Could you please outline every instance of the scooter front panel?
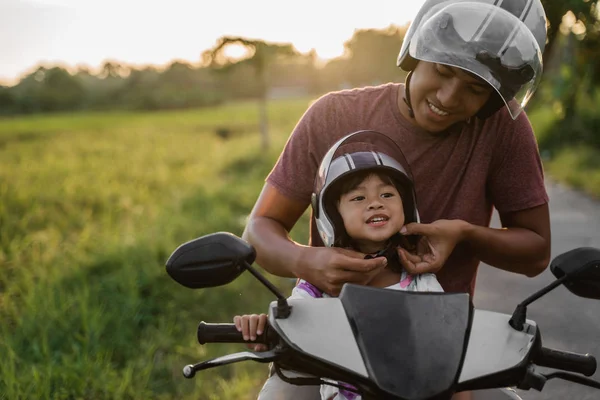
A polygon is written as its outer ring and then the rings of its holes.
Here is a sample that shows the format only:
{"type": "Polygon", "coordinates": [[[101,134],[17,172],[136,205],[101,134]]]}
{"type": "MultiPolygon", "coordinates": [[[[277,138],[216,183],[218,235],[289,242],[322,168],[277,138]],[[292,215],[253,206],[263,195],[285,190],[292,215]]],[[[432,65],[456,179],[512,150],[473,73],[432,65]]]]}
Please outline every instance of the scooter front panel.
{"type": "MultiPolygon", "coordinates": [[[[276,319],[273,312],[269,313],[269,323],[292,344],[302,351],[316,358],[336,364],[368,378],[367,371],[342,304],[338,298],[312,298],[310,299],[288,299],[288,304],[292,306],[292,311],[289,317],[284,319],[276,319]]],[[[272,311],[278,304],[274,302],[270,304],[272,311]]]]}
{"type": "Polygon", "coordinates": [[[519,366],[526,358],[533,344],[537,328],[535,322],[528,319],[523,331],[517,331],[509,325],[510,315],[489,311],[476,309],[474,315],[465,358],[459,380],[459,384],[479,378],[503,372],[519,366]]]}

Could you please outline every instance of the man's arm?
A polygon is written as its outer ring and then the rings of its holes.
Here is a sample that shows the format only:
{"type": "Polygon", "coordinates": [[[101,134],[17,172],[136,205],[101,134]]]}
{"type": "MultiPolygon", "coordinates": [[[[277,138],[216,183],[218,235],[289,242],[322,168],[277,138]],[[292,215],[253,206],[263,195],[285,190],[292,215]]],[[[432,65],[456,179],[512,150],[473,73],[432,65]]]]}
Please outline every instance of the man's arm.
{"type": "Polygon", "coordinates": [[[528,209],[510,213],[500,213],[500,218],[503,228],[501,229],[487,228],[471,225],[466,229],[465,240],[471,245],[479,259],[487,264],[501,269],[526,275],[532,277],[537,275],[544,271],[550,262],[551,246],[551,233],[548,203],[528,209]]]}
{"type": "Polygon", "coordinates": [[[301,245],[292,240],[289,233],[309,205],[283,196],[272,184],[266,183],[261,192],[250,215],[242,237],[255,247],[257,254],[256,262],[267,271],[275,275],[286,277],[296,277],[293,271],[301,252],[301,245]]]}
{"type": "Polygon", "coordinates": [[[471,246],[476,256],[482,261],[490,265],[501,269],[526,275],[532,277],[537,275],[544,271],[550,261],[550,226],[548,205],[544,204],[539,206],[524,210],[510,213],[501,213],[500,218],[504,228],[499,229],[473,225],[462,220],[439,220],[429,224],[422,224],[412,223],[405,226],[401,232],[405,234],[418,234],[426,236],[428,241],[428,250],[413,256],[401,248],[399,252],[403,266],[412,274],[439,271],[443,266],[458,242],[466,242],[471,246]]]}

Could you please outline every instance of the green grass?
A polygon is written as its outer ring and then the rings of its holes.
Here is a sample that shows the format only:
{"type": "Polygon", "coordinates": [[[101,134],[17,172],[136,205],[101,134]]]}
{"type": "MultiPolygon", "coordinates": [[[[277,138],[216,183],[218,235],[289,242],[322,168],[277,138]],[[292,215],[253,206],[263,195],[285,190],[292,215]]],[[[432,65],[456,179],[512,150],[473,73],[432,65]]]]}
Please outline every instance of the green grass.
{"type": "Polygon", "coordinates": [[[546,165],[546,172],[555,179],[569,186],[582,191],[597,199],[600,199],[600,151],[591,147],[579,146],[564,148],[546,165]]]}
{"type": "MultiPolygon", "coordinates": [[[[600,199],[600,149],[587,145],[588,146],[574,144],[550,149],[540,149],[542,156],[546,175],[557,181],[579,190],[595,198],[600,199]]],[[[554,125],[560,122],[557,113],[550,107],[539,107],[529,114],[534,129],[539,142],[543,143],[547,135],[553,134],[554,125]]],[[[567,130],[563,135],[569,135],[567,130]]]]}
{"type": "MultiPolygon", "coordinates": [[[[182,366],[243,347],[218,345],[204,348],[195,342],[196,325],[200,320],[226,322],[236,313],[263,312],[273,296],[248,274],[226,287],[194,291],[178,285],[167,276],[163,266],[170,253],[182,242],[214,231],[229,231],[240,235],[246,218],[286,138],[310,100],[280,101],[270,106],[272,146],[267,154],[260,149],[256,105],[248,102],[219,108],[155,113],[97,113],[0,119],[0,334],[0,399],[247,399],[254,398],[266,373],[265,365],[249,363],[204,372],[188,382],[181,375],[182,366]],[[235,135],[229,140],[221,140],[213,132],[224,125],[233,129],[235,135]]],[[[293,232],[295,239],[306,242],[306,222],[293,232]]],[[[289,290],[289,280],[274,280],[283,290],[289,290]]]]}

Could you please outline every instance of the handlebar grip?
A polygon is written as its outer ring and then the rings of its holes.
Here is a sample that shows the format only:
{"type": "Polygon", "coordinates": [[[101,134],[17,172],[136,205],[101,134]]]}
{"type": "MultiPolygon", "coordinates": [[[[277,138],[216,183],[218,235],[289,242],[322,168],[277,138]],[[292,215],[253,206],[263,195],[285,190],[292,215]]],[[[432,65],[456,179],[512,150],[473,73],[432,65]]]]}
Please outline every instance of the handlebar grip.
{"type": "Polygon", "coordinates": [[[256,340],[252,341],[248,340],[249,341],[244,340],[241,332],[239,332],[233,323],[208,323],[201,321],[198,326],[197,333],[198,342],[203,345],[207,343],[241,343],[272,344],[276,343],[277,338],[275,333],[268,325],[265,329],[265,332],[257,336],[256,340]]]}
{"type": "Polygon", "coordinates": [[[588,377],[594,375],[597,367],[597,363],[595,357],[589,354],[580,354],[562,351],[541,347],[533,362],[539,366],[565,370],[582,374],[588,377]]]}

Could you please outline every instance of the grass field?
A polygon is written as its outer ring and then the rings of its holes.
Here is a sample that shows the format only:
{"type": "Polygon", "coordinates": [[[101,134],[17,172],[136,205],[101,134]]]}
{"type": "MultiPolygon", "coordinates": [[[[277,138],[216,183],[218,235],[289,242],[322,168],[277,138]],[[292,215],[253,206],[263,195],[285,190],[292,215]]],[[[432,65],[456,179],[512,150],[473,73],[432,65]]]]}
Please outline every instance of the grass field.
{"type": "MultiPolygon", "coordinates": [[[[568,186],[579,190],[596,199],[600,199],[600,150],[592,146],[579,145],[575,144],[570,146],[566,146],[553,150],[550,157],[550,152],[542,151],[545,172],[547,176],[568,186]]],[[[541,107],[528,114],[534,127],[538,139],[541,139],[557,121],[557,117],[550,107],[541,107]]]]}
{"type": "MultiPolygon", "coordinates": [[[[248,275],[225,287],[195,291],[177,285],[167,275],[163,266],[170,253],[182,242],[217,230],[241,234],[244,222],[269,171],[294,124],[309,104],[309,99],[277,102],[269,110],[273,144],[270,152],[260,150],[256,105],[236,104],[221,108],[157,113],[106,113],[32,117],[0,120],[0,338],[0,399],[254,399],[266,372],[265,365],[249,363],[204,373],[189,382],[181,376],[182,366],[224,353],[233,347],[217,344],[206,350],[194,341],[198,321],[228,322],[235,313],[265,311],[272,295],[248,275]],[[223,141],[214,132],[220,126],[234,127],[235,136],[223,141]]],[[[306,242],[306,223],[294,235],[297,240],[306,242]]],[[[277,280],[279,287],[289,290],[290,281],[277,280]]]]}

